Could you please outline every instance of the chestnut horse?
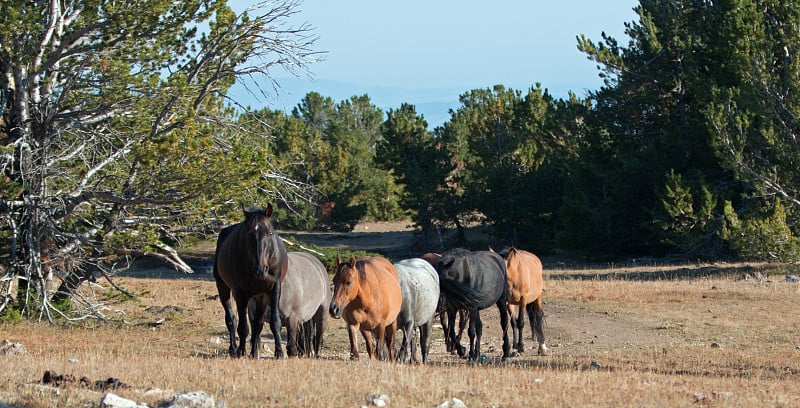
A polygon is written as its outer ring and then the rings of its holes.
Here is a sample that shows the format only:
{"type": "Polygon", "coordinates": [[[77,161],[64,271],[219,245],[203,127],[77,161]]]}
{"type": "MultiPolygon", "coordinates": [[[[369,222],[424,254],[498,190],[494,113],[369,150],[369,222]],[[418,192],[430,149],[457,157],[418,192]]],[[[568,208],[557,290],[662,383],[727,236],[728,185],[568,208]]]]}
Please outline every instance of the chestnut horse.
{"type": "Polygon", "coordinates": [[[531,325],[532,334],[538,342],[538,353],[542,355],[547,354],[547,348],[544,341],[543,324],[543,268],[542,263],[538,257],[532,253],[511,247],[498,252],[505,258],[507,270],[507,279],[509,287],[508,307],[511,319],[512,335],[512,347],[519,352],[524,352],[523,333],[525,308],[531,325]]]}
{"type": "Polygon", "coordinates": [[[337,266],[333,281],[334,288],[329,310],[330,315],[334,318],[343,318],[348,326],[348,332],[351,349],[351,360],[359,360],[357,332],[360,331],[365,341],[369,358],[394,359],[394,340],[397,328],[397,319],[402,303],[402,294],[397,271],[391,262],[382,257],[364,257],[357,260],[353,255],[349,261],[343,262],[337,256],[337,266]],[[384,357],[384,351],[389,355],[384,357]]]}
{"type": "Polygon", "coordinates": [[[250,315],[250,323],[252,327],[251,348],[250,357],[259,358],[260,336],[263,327],[265,310],[270,309],[269,318],[270,326],[275,342],[275,358],[283,357],[280,332],[281,324],[279,309],[281,284],[287,272],[288,259],[285,247],[281,239],[276,233],[271,223],[272,204],[265,209],[248,211],[243,208],[245,221],[226,227],[220,232],[217,242],[213,270],[219,297],[225,312],[225,321],[230,337],[229,355],[236,357],[242,357],[246,351],[246,339],[249,333],[247,318],[248,314],[248,302],[253,301],[253,309],[250,315]],[[235,301],[239,319],[238,326],[231,302],[231,292],[235,301]],[[237,327],[239,340],[238,348],[236,344],[237,327]]]}

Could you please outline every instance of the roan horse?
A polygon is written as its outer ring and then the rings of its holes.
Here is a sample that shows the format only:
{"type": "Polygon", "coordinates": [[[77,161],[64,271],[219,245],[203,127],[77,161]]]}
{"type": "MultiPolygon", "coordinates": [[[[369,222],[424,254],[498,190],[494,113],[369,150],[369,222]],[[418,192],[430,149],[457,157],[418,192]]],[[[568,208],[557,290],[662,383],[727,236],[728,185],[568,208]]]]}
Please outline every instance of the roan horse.
{"type": "Polygon", "coordinates": [[[470,251],[463,249],[455,249],[444,254],[438,262],[436,268],[439,275],[442,301],[449,320],[447,336],[451,338],[459,355],[464,356],[465,352],[464,347],[456,340],[454,327],[456,311],[465,310],[469,317],[468,335],[470,339],[469,360],[473,361],[481,359],[480,346],[482,327],[479,311],[494,304],[498,307],[503,338],[503,352],[502,357],[505,362],[510,356],[510,347],[508,335],[508,312],[507,305],[508,289],[506,277],[507,273],[504,260],[497,253],[486,251],[470,251]]]}
{"type": "Polygon", "coordinates": [[[296,356],[303,354],[309,358],[312,354],[319,357],[327,321],[327,309],[330,298],[330,291],[327,270],[320,260],[312,255],[304,252],[288,252],[288,268],[286,276],[282,283],[279,306],[282,321],[287,333],[287,355],[296,356]]]}
{"type": "Polygon", "coordinates": [[[263,327],[265,310],[269,307],[269,323],[275,342],[275,358],[283,357],[280,333],[281,324],[278,306],[281,292],[281,285],[287,271],[288,261],[285,246],[271,224],[272,204],[264,210],[246,211],[243,206],[244,221],[224,228],[219,235],[216,248],[213,271],[220,299],[225,311],[225,321],[230,337],[229,354],[238,358],[246,353],[246,340],[249,330],[247,321],[248,304],[251,299],[254,303],[250,319],[252,327],[251,348],[250,357],[259,358],[260,336],[263,327]],[[237,324],[231,301],[231,292],[235,301],[239,318],[238,327],[239,345],[235,345],[237,324]]]}
{"type": "Polygon", "coordinates": [[[544,341],[543,324],[543,268],[541,260],[535,255],[527,251],[517,249],[512,247],[497,252],[506,260],[507,278],[509,288],[508,307],[511,319],[512,334],[512,346],[520,353],[524,352],[523,333],[525,310],[528,316],[531,326],[532,334],[538,342],[538,353],[542,355],[547,354],[547,348],[544,341]]]}
{"type": "Polygon", "coordinates": [[[334,289],[329,311],[333,318],[343,318],[348,326],[348,332],[351,349],[351,360],[359,360],[357,332],[360,331],[365,341],[368,355],[370,359],[385,357],[392,361],[394,357],[394,339],[397,328],[397,319],[402,303],[402,296],[397,271],[389,260],[379,257],[365,257],[358,259],[352,256],[349,261],[343,262],[337,256],[337,268],[333,280],[334,289]],[[389,355],[384,357],[384,351],[389,355]]]}
{"type": "Polygon", "coordinates": [[[437,272],[428,261],[418,258],[411,258],[394,263],[399,278],[402,295],[402,305],[397,318],[398,325],[403,333],[403,339],[397,359],[404,362],[409,362],[408,347],[410,341],[410,360],[416,362],[416,329],[420,329],[420,344],[422,364],[426,363],[430,345],[430,337],[439,299],[439,281],[437,272]]]}

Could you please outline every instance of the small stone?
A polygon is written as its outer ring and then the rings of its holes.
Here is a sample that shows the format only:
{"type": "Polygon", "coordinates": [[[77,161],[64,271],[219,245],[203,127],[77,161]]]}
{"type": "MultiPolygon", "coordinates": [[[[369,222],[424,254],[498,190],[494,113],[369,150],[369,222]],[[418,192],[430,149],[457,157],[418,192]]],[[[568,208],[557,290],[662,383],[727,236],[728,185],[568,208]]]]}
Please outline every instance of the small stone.
{"type": "Polygon", "coordinates": [[[74,364],[78,363],[80,361],[76,358],[69,358],[68,361],[69,363],[74,364]]]}
{"type": "Polygon", "coordinates": [[[0,344],[0,355],[23,355],[27,353],[24,347],[21,343],[14,343],[6,339],[0,344]]]}
{"type": "Polygon", "coordinates": [[[170,401],[159,405],[159,408],[217,408],[224,407],[224,403],[222,401],[216,402],[213,396],[201,391],[196,391],[194,392],[179,393],[174,395],[170,401]]]}
{"type": "Polygon", "coordinates": [[[383,394],[377,395],[371,395],[366,398],[366,401],[368,405],[380,408],[386,407],[390,401],[389,397],[383,394]]]}
{"type": "Polygon", "coordinates": [[[721,344],[716,342],[712,342],[710,345],[711,348],[721,348],[721,344]]]}
{"type": "Polygon", "coordinates": [[[144,408],[148,406],[144,404],[138,404],[137,402],[119,396],[113,393],[107,393],[101,398],[100,403],[100,407],[117,408],[144,408]]]}
{"type": "Polygon", "coordinates": [[[466,404],[461,400],[458,398],[454,397],[449,400],[442,402],[439,406],[438,404],[438,408],[467,408],[466,404]]]}

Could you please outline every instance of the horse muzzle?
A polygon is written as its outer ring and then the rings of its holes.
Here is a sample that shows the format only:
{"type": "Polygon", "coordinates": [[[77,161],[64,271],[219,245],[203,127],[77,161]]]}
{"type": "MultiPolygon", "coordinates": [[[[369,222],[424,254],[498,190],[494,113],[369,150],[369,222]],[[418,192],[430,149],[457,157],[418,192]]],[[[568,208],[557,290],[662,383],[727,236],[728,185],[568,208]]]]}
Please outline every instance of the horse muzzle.
{"type": "Polygon", "coordinates": [[[342,315],[342,308],[334,303],[332,302],[330,305],[329,310],[330,316],[335,319],[340,319],[342,315]]]}

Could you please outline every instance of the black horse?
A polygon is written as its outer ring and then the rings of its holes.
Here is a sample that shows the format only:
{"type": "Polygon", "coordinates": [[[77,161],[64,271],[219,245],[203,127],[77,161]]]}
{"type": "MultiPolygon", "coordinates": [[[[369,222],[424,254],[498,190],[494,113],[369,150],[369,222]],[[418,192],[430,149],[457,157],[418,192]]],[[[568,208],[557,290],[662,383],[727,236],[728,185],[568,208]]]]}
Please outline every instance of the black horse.
{"type": "Polygon", "coordinates": [[[495,253],[487,251],[470,251],[463,249],[456,249],[442,255],[436,264],[436,269],[439,275],[442,305],[448,316],[448,329],[445,335],[454,346],[461,357],[465,356],[465,349],[456,337],[455,324],[456,313],[461,309],[469,316],[468,334],[470,339],[469,360],[478,360],[480,356],[480,341],[482,334],[482,324],[479,311],[487,308],[494,304],[498,307],[503,335],[503,361],[510,357],[510,344],[508,334],[508,313],[507,304],[508,290],[506,265],[502,257],[495,253]]]}
{"type": "Polygon", "coordinates": [[[272,204],[265,209],[248,211],[243,208],[245,221],[224,228],[220,233],[217,242],[213,271],[220,299],[225,311],[225,321],[230,337],[229,352],[231,356],[240,357],[246,353],[246,339],[248,335],[247,311],[248,303],[252,299],[254,309],[249,318],[252,331],[250,357],[259,358],[260,336],[263,327],[265,310],[269,308],[269,323],[275,342],[275,358],[283,357],[280,332],[281,322],[278,305],[280,300],[281,284],[286,274],[288,262],[285,246],[271,224],[272,204]],[[235,301],[239,318],[238,331],[239,343],[237,348],[236,335],[237,324],[231,301],[231,292],[235,301]]]}

